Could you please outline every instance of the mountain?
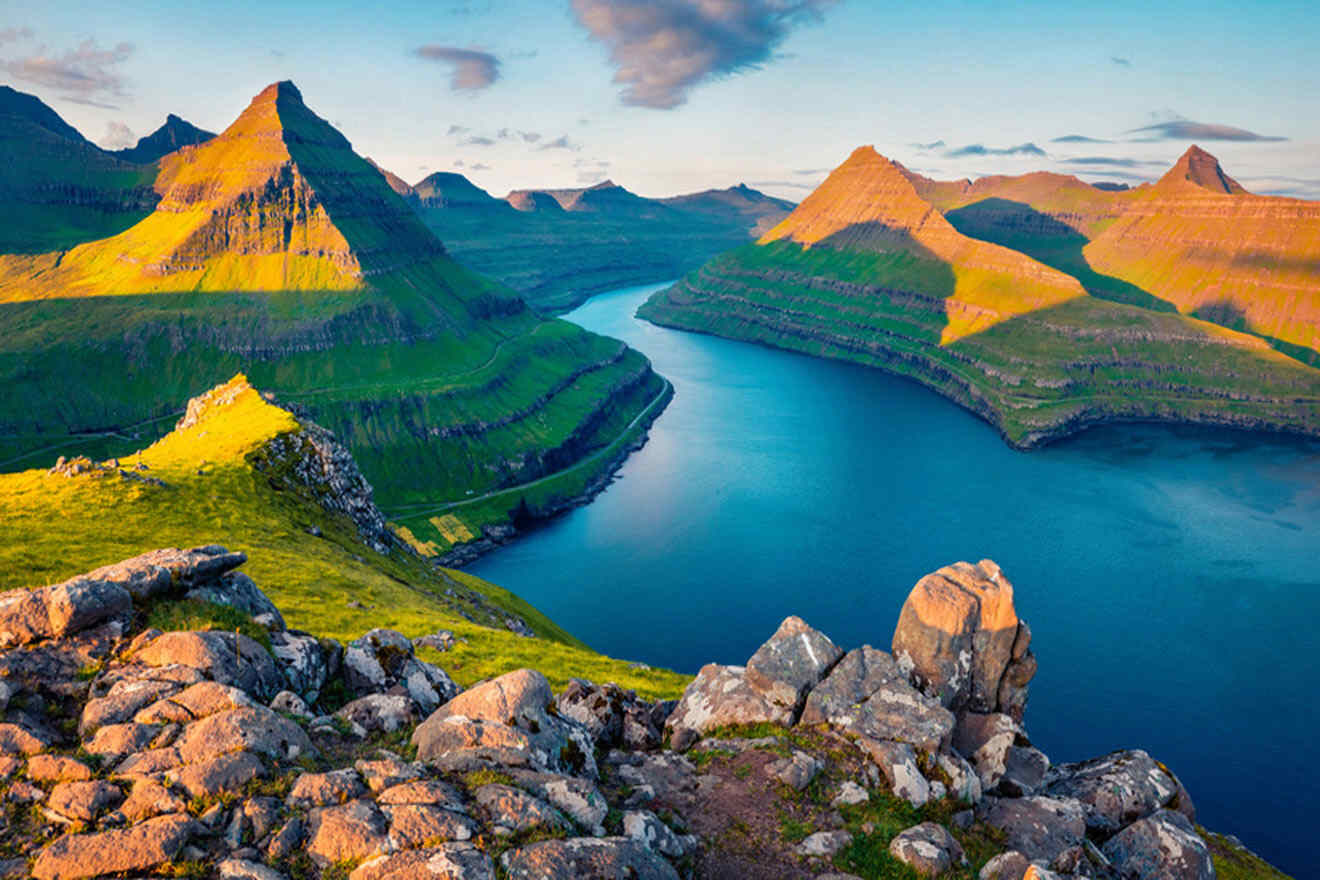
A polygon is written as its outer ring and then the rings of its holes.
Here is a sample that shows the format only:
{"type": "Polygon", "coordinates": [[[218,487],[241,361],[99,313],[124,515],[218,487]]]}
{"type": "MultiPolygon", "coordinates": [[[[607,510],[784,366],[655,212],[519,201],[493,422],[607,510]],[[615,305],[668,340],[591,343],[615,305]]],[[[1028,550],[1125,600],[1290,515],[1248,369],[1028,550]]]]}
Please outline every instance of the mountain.
{"type": "Polygon", "coordinates": [[[87,140],[37,97],[0,85],[0,202],[5,208],[5,222],[0,223],[0,253],[36,253],[65,247],[118,232],[147,216],[158,200],[152,188],[155,169],[136,166],[105,153],[87,140]]]}
{"type": "Polygon", "coordinates": [[[1222,169],[1216,157],[1193,145],[1158,182],[1123,191],[1102,189],[1068,176],[1042,173],[945,183],[910,175],[917,189],[966,234],[1017,249],[1078,278],[1094,296],[1168,312],[1188,314],[1259,336],[1305,363],[1320,364],[1320,202],[1250,194],[1222,169]]]}
{"type": "Polygon", "coordinates": [[[676,277],[722,250],[742,244],[787,215],[792,205],[743,186],[665,199],[646,199],[610,181],[580,188],[515,190],[499,201],[457,173],[435,173],[415,186],[421,200],[417,207],[422,220],[443,240],[457,259],[517,290],[534,308],[558,312],[575,307],[596,291],[676,277]]]}
{"type": "Polygon", "coordinates": [[[151,134],[140,139],[134,147],[110,152],[116,157],[128,162],[138,164],[151,164],[168,154],[182,147],[203,143],[215,137],[214,133],[201,129],[173,114],[168,114],[165,123],[151,134]]]}
{"type": "Polygon", "coordinates": [[[0,378],[8,391],[0,402],[0,468],[42,461],[55,448],[112,455],[159,431],[178,401],[239,371],[334,431],[354,453],[387,511],[405,521],[427,553],[443,554],[457,544],[483,541],[486,527],[506,529],[512,519],[555,511],[600,483],[667,400],[668,386],[641,355],[619,343],[534,314],[512,292],[457,264],[375,167],[354,153],[347,139],[305,105],[298,90],[288,82],[271,85],[218,137],[164,156],[154,185],[161,202],[150,215],[118,235],[50,254],[0,256],[0,378]]]}
{"type": "Polygon", "coordinates": [[[638,314],[653,322],[863,363],[914,378],[987,418],[1014,445],[1027,448],[1100,422],[1128,419],[1183,421],[1320,433],[1320,373],[1274,351],[1264,340],[1186,316],[1101,299],[1088,293],[1089,278],[1075,276],[1012,248],[970,237],[952,209],[943,214],[929,196],[954,204],[991,202],[997,227],[1037,241],[1044,232],[1066,242],[1080,237],[1111,198],[1137,196],[1104,192],[1060,176],[1000,180],[980,187],[967,181],[943,184],[923,179],[867,148],[860,148],[786,218],[757,242],[718,257],[646,302],[638,314]],[[1027,209],[1004,195],[1032,198],[1055,214],[1027,209]]]}

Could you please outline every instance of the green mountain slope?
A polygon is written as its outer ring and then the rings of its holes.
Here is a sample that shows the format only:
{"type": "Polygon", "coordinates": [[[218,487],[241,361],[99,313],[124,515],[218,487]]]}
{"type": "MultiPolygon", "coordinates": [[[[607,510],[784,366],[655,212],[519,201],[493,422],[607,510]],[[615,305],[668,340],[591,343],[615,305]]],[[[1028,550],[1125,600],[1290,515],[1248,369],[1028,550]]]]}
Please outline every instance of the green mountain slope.
{"type": "Polygon", "coordinates": [[[46,463],[58,452],[82,449],[101,457],[134,448],[173,419],[179,402],[241,370],[291,405],[303,407],[350,446],[388,511],[411,505],[424,510],[571,471],[560,480],[539,483],[534,499],[507,492],[496,505],[467,506],[442,530],[428,513],[409,524],[419,545],[440,554],[519,513],[548,513],[579,493],[615,460],[598,454],[667,391],[644,357],[620,343],[536,315],[508,290],[456,264],[375,168],[354,153],[346,139],[308,109],[291,83],[271,85],[220,137],[165,156],[155,185],[162,195],[159,210],[118,235],[53,254],[0,257],[0,375],[8,392],[0,402],[0,467],[11,469],[46,463]]]}
{"type": "Polygon", "coordinates": [[[648,301],[638,314],[657,323],[872,365],[919,380],[988,419],[1015,445],[1031,446],[1099,422],[1114,420],[1171,420],[1320,433],[1320,372],[1277,353],[1263,340],[1185,316],[1160,313],[1087,295],[1078,280],[1013,250],[964,236],[922,197],[903,170],[868,148],[858,151],[788,218],[756,244],[725,254],[648,301]]]}
{"type": "Polygon", "coordinates": [[[166,155],[182,147],[203,143],[215,137],[214,133],[201,129],[174,114],[168,114],[166,120],[157,130],[141,138],[134,147],[113,151],[112,155],[125,161],[137,164],[153,164],[166,155]]]}

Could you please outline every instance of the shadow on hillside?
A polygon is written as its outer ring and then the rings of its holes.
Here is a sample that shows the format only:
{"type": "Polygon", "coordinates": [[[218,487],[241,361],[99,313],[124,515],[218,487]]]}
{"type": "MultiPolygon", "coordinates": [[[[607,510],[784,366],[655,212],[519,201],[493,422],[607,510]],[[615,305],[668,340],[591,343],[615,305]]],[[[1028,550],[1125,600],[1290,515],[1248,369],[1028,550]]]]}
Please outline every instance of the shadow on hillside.
{"type": "Polygon", "coordinates": [[[1028,204],[997,198],[989,198],[946,213],[946,217],[955,228],[964,235],[1017,250],[1045,264],[1075,277],[1092,296],[1162,312],[1177,312],[1175,306],[1124,280],[1096,272],[1090,265],[1082,250],[1090,241],[1072,227],[1034,209],[1028,204]]]}
{"type": "Polygon", "coordinates": [[[1238,305],[1228,300],[1221,300],[1205,304],[1189,313],[1193,317],[1261,338],[1273,348],[1283,354],[1309,366],[1320,367],[1320,353],[1311,348],[1293,343],[1271,336],[1253,328],[1243,309],[1238,305]]]}

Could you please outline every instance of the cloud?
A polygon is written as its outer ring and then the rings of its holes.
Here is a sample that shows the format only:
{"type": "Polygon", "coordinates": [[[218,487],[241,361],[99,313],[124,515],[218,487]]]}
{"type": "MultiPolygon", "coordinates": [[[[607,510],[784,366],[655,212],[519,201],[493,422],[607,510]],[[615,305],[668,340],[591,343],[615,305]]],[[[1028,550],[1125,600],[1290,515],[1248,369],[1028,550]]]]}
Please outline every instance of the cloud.
{"type": "Polygon", "coordinates": [[[492,54],[478,50],[434,45],[425,45],[414,50],[414,54],[423,59],[451,64],[451,89],[472,91],[484,89],[492,85],[500,76],[500,61],[492,54]]]}
{"type": "Polygon", "coordinates": [[[132,55],[134,48],[131,43],[121,42],[108,49],[100,49],[94,39],[86,39],[75,48],[58,54],[50,53],[43,47],[38,53],[21,58],[0,60],[0,68],[17,79],[35,83],[61,92],[67,99],[105,107],[114,107],[110,104],[96,102],[125,95],[124,82],[117,68],[132,55]]]}
{"type": "Polygon", "coordinates": [[[120,122],[108,122],[105,134],[99,142],[100,146],[107,150],[115,150],[133,147],[137,142],[136,136],[128,126],[120,122]]]}
{"type": "Polygon", "coordinates": [[[7,27],[0,30],[0,45],[10,42],[14,42],[31,39],[34,33],[31,28],[25,27],[7,27]]]}
{"type": "Polygon", "coordinates": [[[511,140],[516,141],[520,140],[526,143],[537,143],[543,136],[537,132],[530,132],[505,128],[501,128],[496,133],[495,137],[501,140],[511,140]]]}
{"type": "Polygon", "coordinates": [[[460,145],[475,146],[493,146],[496,142],[494,138],[478,135],[466,137],[460,141],[460,145]]]}
{"type": "Polygon", "coordinates": [[[931,151],[943,148],[947,145],[944,140],[940,139],[929,143],[914,143],[909,146],[920,151],[931,151]]]}
{"type": "Polygon", "coordinates": [[[1111,62],[1117,66],[1130,68],[1133,64],[1129,59],[1117,56],[1111,56],[1111,62]]]}
{"type": "Polygon", "coordinates": [[[451,124],[448,129],[447,134],[451,136],[458,134],[463,134],[472,130],[468,127],[455,124],[451,124]]]}
{"type": "Polygon", "coordinates": [[[578,151],[582,149],[581,145],[574,143],[566,135],[541,144],[535,148],[538,151],[556,150],[560,149],[574,151],[578,151]]]}
{"type": "Polygon", "coordinates": [[[1112,141],[1074,134],[1059,137],[1052,139],[1051,143],[1068,143],[1091,144],[1103,144],[1112,143],[1112,141]]]}
{"type": "Polygon", "coordinates": [[[1080,157],[1061,160],[1063,164],[1098,166],[1108,166],[1126,168],[1136,168],[1146,166],[1164,167],[1166,163],[1161,162],[1124,158],[1096,156],[1090,157],[1080,157]]]}
{"type": "Polygon", "coordinates": [[[1228,125],[1201,123],[1183,119],[1174,119],[1130,130],[1126,134],[1145,134],[1144,141],[1176,140],[1225,141],[1250,142],[1279,142],[1289,140],[1285,137],[1261,135],[1247,130],[1228,125]]]}
{"type": "Polygon", "coordinates": [[[472,171],[479,171],[490,170],[492,166],[484,163],[477,162],[469,165],[468,169],[472,171]]]}
{"type": "Polygon", "coordinates": [[[798,169],[791,172],[792,174],[802,176],[816,176],[829,173],[833,169],[829,168],[814,168],[812,169],[798,169]]]}
{"type": "Polygon", "coordinates": [[[608,47],[615,72],[614,82],[623,86],[622,101],[627,104],[657,109],[671,109],[684,103],[690,90],[707,79],[752,69],[772,59],[773,53],[792,27],[804,21],[817,19],[835,0],[572,0],[572,9],[579,23],[596,39],[608,47]]]}
{"type": "Polygon", "coordinates": [[[1010,156],[1027,155],[1043,157],[1047,155],[1045,151],[1033,143],[1026,143],[1006,148],[993,148],[980,144],[973,144],[947,151],[944,155],[950,158],[958,158],[972,156],[1010,156]]]}

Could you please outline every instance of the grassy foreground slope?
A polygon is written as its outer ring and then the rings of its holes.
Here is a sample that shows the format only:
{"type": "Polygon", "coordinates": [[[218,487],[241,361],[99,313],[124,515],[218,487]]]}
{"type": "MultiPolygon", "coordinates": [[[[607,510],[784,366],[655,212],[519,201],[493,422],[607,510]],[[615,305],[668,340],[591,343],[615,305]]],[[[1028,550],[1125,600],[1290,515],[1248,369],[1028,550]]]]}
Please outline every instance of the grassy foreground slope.
{"type": "Polygon", "coordinates": [[[1076,280],[1013,251],[961,236],[913,188],[901,169],[869,150],[859,150],[786,221],[756,244],[726,254],[649,300],[638,314],[657,323],[877,366],[919,380],[988,419],[1015,445],[1029,447],[1095,423],[1112,420],[1154,419],[1309,432],[1320,430],[1320,373],[1275,351],[1261,339],[1181,315],[1161,313],[1088,296],[1076,280]]]}
{"type": "Polygon", "coordinates": [[[161,546],[193,546],[217,542],[250,555],[245,569],[282,610],[289,626],[344,640],[381,625],[414,637],[443,628],[464,639],[445,655],[445,668],[464,684],[527,665],[540,669],[559,687],[573,676],[616,681],[650,695],[676,695],[686,679],[662,670],[636,669],[592,652],[515,595],[462,572],[436,568],[398,547],[388,554],[377,553],[359,538],[354,524],[342,514],[328,512],[304,494],[276,484],[254,465],[272,439],[304,430],[292,414],[268,403],[239,376],[224,389],[230,402],[206,410],[199,421],[122,460],[122,468],[94,469],[75,476],[39,469],[0,475],[0,589],[42,585],[161,546]],[[504,629],[501,610],[519,616],[538,636],[533,640],[504,629]]]}
{"type": "MultiPolygon", "coordinates": [[[[121,454],[164,432],[182,401],[240,371],[335,432],[356,456],[384,508],[445,504],[528,483],[591,459],[604,472],[614,461],[595,457],[667,388],[646,359],[620,342],[537,316],[507,289],[458,265],[376,170],[336,130],[309,110],[291,82],[269,86],[220,137],[165,156],[156,183],[162,202],[149,217],[112,238],[89,242],[59,253],[0,257],[0,448],[0,470],[48,463],[57,453],[121,454]]],[[[521,504],[515,493],[504,508],[467,508],[455,514],[459,527],[445,531],[423,518],[413,530],[419,544],[441,553],[507,519],[521,504]]],[[[549,510],[581,489],[570,485],[533,512],[549,510]]]]}

